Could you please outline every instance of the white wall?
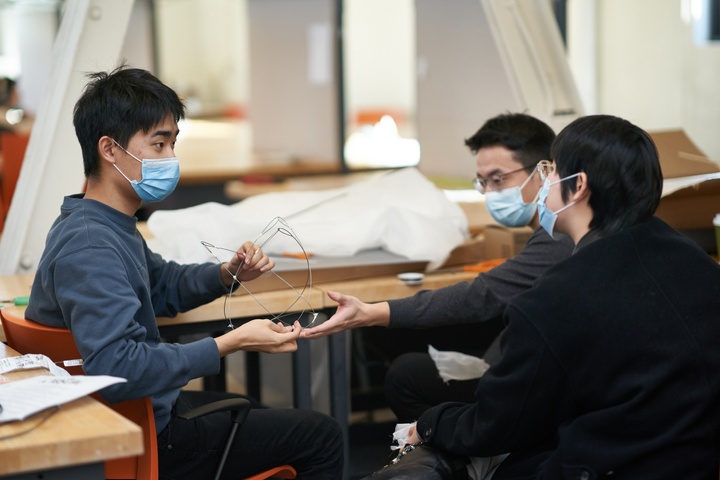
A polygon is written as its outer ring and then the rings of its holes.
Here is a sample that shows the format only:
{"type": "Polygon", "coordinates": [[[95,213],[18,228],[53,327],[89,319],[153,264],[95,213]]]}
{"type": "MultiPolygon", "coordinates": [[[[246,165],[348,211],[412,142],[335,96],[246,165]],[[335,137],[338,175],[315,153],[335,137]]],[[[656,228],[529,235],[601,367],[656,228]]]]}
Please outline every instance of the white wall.
{"type": "MultiPolygon", "coordinates": [[[[682,128],[710,158],[720,159],[720,88],[720,43],[700,45],[694,44],[692,27],[681,19],[681,0],[568,0],[568,56],[586,113],[606,113],[624,117],[649,131],[682,128]]],[[[467,176],[473,167],[462,142],[484,119],[501,111],[523,108],[509,101],[510,91],[501,73],[499,59],[492,49],[487,27],[475,0],[455,0],[444,2],[417,0],[418,34],[418,65],[426,66],[425,75],[418,76],[418,107],[419,135],[423,151],[420,170],[429,175],[467,176]]]]}
{"type": "Polygon", "coordinates": [[[249,59],[247,1],[231,0],[156,0],[157,26],[158,75],[183,98],[191,100],[188,105],[189,113],[216,112],[229,104],[246,104],[249,94],[249,78],[248,65],[249,59]],[[198,108],[201,112],[193,112],[192,108],[198,108]]]}
{"type": "Polygon", "coordinates": [[[581,98],[587,114],[597,113],[598,78],[597,51],[597,13],[596,0],[567,0],[567,23],[566,28],[567,58],[581,98]]]}
{"type": "Polygon", "coordinates": [[[413,0],[370,0],[354,1],[344,0],[344,13],[345,27],[344,31],[346,96],[346,110],[349,116],[361,108],[381,107],[398,110],[404,113],[410,120],[414,116],[416,100],[416,86],[415,9],[413,0]]]}
{"type": "Polygon", "coordinates": [[[31,116],[36,113],[46,87],[46,81],[49,75],[53,45],[57,31],[57,13],[56,6],[52,4],[19,3],[6,10],[7,17],[12,21],[13,30],[16,35],[15,44],[19,70],[18,84],[20,96],[20,104],[31,116]]]}
{"type": "Polygon", "coordinates": [[[468,178],[468,188],[472,188],[469,180],[475,175],[474,157],[464,144],[464,139],[470,137],[490,117],[508,111],[517,111],[520,107],[504,72],[502,62],[495,47],[488,23],[485,19],[479,0],[456,0],[439,2],[435,0],[416,0],[417,25],[418,83],[418,137],[421,143],[422,155],[419,168],[425,175],[468,178]]]}
{"type": "Polygon", "coordinates": [[[598,51],[599,73],[599,109],[604,113],[613,113],[623,116],[647,129],[679,126],[683,115],[683,54],[691,38],[684,39],[677,0],[655,0],[609,1],[598,2],[598,32],[601,40],[598,51]]]}
{"type": "MultiPolygon", "coordinates": [[[[59,11],[59,2],[30,2],[0,5],[0,75],[18,79],[21,105],[31,116],[35,114],[45,92],[52,58],[53,48],[58,29],[59,11]]],[[[135,0],[133,4],[132,17],[119,60],[125,59],[134,66],[155,71],[152,32],[151,0],[135,0]]]]}
{"type": "Polygon", "coordinates": [[[131,3],[108,0],[81,0],[69,2],[53,49],[45,91],[42,95],[13,199],[0,243],[0,274],[31,272],[35,269],[43,249],[47,232],[58,214],[63,196],[80,190],[83,182],[81,154],[72,126],[72,110],[86,82],[82,72],[110,69],[118,56],[131,13],[131,3]]]}
{"type": "MultiPolygon", "coordinates": [[[[597,110],[588,113],[603,113],[621,116],[648,130],[683,128],[697,145],[711,158],[720,159],[720,90],[717,85],[720,74],[720,44],[699,46],[693,42],[691,25],[684,23],[681,16],[681,0],[569,0],[573,7],[569,11],[587,15],[587,8],[594,9],[597,33],[597,68],[596,87],[589,87],[580,75],[576,75],[581,91],[597,89],[597,110]]],[[[579,23],[588,22],[573,15],[569,21],[579,23]]],[[[573,66],[578,72],[583,68],[574,62],[573,66]]],[[[592,29],[585,29],[586,34],[592,35],[592,29]]],[[[589,42],[587,36],[581,41],[589,42]]]]}
{"type": "MultiPolygon", "coordinates": [[[[623,116],[649,130],[684,128],[701,149],[714,158],[720,158],[720,107],[720,92],[716,86],[720,73],[720,45],[697,46],[692,40],[692,28],[681,19],[681,0],[568,0],[568,31],[570,60],[587,113],[609,113],[623,116]]],[[[359,104],[394,102],[410,108],[417,96],[418,135],[422,144],[421,168],[426,174],[464,177],[472,173],[472,160],[462,142],[488,117],[520,106],[506,102],[511,89],[500,75],[501,63],[493,49],[489,30],[481,15],[480,0],[403,0],[389,5],[393,17],[407,17],[394,34],[390,57],[397,57],[397,71],[407,72],[417,59],[417,83],[411,82],[409,76],[391,84],[348,79],[349,111],[359,104]],[[406,37],[413,31],[409,19],[416,16],[417,47],[406,37]],[[405,58],[405,53],[417,49],[417,57],[405,58]]],[[[208,60],[218,55],[247,56],[253,71],[232,72],[226,63],[210,62],[213,72],[201,67],[179,73],[172,85],[185,92],[193,77],[210,84],[231,78],[250,98],[250,114],[255,126],[255,148],[271,157],[305,156],[335,161],[338,153],[334,78],[322,85],[309,80],[309,31],[316,25],[332,27],[332,2],[321,0],[248,0],[249,6],[226,9],[229,0],[214,0],[212,12],[230,17],[249,17],[252,39],[237,34],[218,52],[204,48],[208,60]]],[[[33,38],[23,40],[34,53],[23,56],[28,63],[28,92],[24,100],[37,105],[47,77],[45,71],[55,31],[51,16],[45,16],[51,24],[25,29],[33,38]]],[[[154,70],[149,25],[149,0],[137,0],[122,54],[130,63],[154,70]]],[[[354,32],[368,37],[384,19],[380,0],[357,0],[369,26],[354,32]],[[372,25],[375,10],[378,25],[372,25]]],[[[350,76],[373,62],[373,52],[360,54],[354,41],[346,55],[356,59],[346,59],[350,76]]],[[[196,35],[173,36],[169,46],[183,53],[187,42],[204,45],[206,40],[196,35]]],[[[184,26],[184,31],[199,32],[203,19],[184,26]]],[[[187,65],[180,54],[175,66],[187,65]]],[[[170,0],[176,7],[188,1],[170,0]]],[[[246,68],[246,60],[239,60],[239,69],[246,68]]],[[[374,45],[379,38],[372,37],[366,43],[374,45]]]]}
{"type": "MultiPolygon", "coordinates": [[[[338,158],[336,93],[334,74],[332,70],[332,34],[326,39],[331,43],[311,45],[312,29],[332,28],[333,22],[332,2],[325,0],[249,0],[250,36],[251,93],[249,114],[254,134],[253,145],[260,158],[269,161],[302,157],[320,161],[336,162],[338,158]],[[323,73],[311,71],[311,55],[328,55],[331,71],[323,73]]],[[[320,64],[325,63],[316,58],[320,64]]]]}
{"type": "Polygon", "coordinates": [[[130,66],[145,69],[152,72],[156,72],[155,55],[155,50],[153,46],[153,22],[151,0],[134,0],[130,21],[128,25],[120,55],[119,61],[125,60],[130,66]]]}
{"type": "Polygon", "coordinates": [[[8,5],[0,6],[0,76],[12,78],[17,78],[21,72],[19,50],[14,8],[8,5]]]}

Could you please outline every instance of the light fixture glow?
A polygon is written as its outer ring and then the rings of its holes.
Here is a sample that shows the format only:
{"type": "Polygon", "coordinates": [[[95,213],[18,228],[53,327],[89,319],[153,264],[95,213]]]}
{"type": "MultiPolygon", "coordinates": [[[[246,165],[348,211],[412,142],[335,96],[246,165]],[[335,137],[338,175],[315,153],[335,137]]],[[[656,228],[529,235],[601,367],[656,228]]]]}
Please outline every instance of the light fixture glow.
{"type": "Polygon", "coordinates": [[[416,138],[401,138],[398,133],[397,125],[391,116],[385,114],[373,127],[368,126],[350,135],[345,144],[344,149],[345,160],[348,166],[359,168],[373,168],[414,166],[418,164],[420,159],[420,145],[416,138]]]}
{"type": "Polygon", "coordinates": [[[24,113],[22,109],[13,108],[6,110],[5,118],[8,124],[15,125],[21,122],[24,116],[24,113]]]}

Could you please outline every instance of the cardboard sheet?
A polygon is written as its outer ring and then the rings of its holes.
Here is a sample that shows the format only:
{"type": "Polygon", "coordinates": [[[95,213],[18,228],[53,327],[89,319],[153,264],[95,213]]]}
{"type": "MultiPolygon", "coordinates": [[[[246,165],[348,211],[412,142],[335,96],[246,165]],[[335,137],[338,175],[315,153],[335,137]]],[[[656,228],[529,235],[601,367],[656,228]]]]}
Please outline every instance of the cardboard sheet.
{"type": "MultiPolygon", "coordinates": [[[[656,215],[675,228],[684,231],[711,231],[714,215],[720,212],[720,165],[707,157],[682,130],[669,130],[660,132],[649,132],[657,147],[664,179],[662,198],[656,215]]],[[[704,246],[705,242],[699,241],[704,246]]]]}

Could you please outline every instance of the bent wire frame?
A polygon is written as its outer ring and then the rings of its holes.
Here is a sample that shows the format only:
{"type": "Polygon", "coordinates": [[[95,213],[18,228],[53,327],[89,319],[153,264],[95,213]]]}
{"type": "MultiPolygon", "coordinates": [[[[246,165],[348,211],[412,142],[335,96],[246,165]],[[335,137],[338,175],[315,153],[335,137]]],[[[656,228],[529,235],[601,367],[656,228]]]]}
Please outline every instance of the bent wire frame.
{"type": "MultiPolygon", "coordinates": [[[[305,313],[309,311],[309,321],[300,324],[303,328],[313,326],[318,316],[305,295],[310,293],[312,288],[312,271],[307,253],[296,234],[284,219],[276,216],[262,231],[260,235],[253,241],[253,245],[259,245],[260,250],[279,233],[291,237],[301,250],[306,266],[307,275],[300,291],[275,271],[269,270],[272,274],[298,295],[282,312],[274,314],[239,280],[237,276],[242,268],[244,261],[234,273],[226,266],[224,268],[234,279],[224,300],[224,312],[225,318],[228,322],[228,328],[233,329],[234,325],[229,310],[228,301],[239,286],[255,300],[257,304],[271,316],[274,321],[278,321],[287,326],[292,326],[294,322],[287,322],[284,318],[290,315],[289,311],[300,301],[304,302],[307,308],[303,307],[297,318],[304,319],[305,313]]],[[[206,241],[200,242],[212,256],[223,266],[224,262],[219,257],[217,251],[227,251],[237,255],[237,250],[218,246],[206,241]]]]}

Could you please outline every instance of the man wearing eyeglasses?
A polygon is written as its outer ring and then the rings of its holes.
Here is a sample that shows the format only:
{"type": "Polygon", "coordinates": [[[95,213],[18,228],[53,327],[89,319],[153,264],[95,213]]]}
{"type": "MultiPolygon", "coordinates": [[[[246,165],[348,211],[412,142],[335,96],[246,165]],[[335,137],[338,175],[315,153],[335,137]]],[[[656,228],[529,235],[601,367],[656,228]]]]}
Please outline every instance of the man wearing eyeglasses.
{"type": "MultiPolygon", "coordinates": [[[[422,291],[408,298],[368,304],[354,297],[335,292],[329,292],[329,297],[339,304],[336,314],[319,326],[302,331],[301,338],[314,338],[356,327],[383,326],[390,328],[421,328],[456,325],[467,325],[495,320],[500,317],[510,299],[530,288],[538,277],[550,267],[571,255],[573,242],[561,235],[555,241],[541,228],[538,219],[536,201],[544,180],[538,168],[539,161],[549,158],[551,145],[555,137],[553,130],[543,122],[529,115],[508,113],[491,118],[465,143],[476,156],[476,176],[472,183],[485,196],[486,206],[495,220],[508,227],[531,226],[535,230],[524,248],[518,255],[487,272],[482,273],[471,283],[465,282],[433,291],[422,291]]],[[[385,379],[385,391],[388,402],[400,422],[411,422],[431,406],[447,401],[475,401],[474,392],[481,369],[473,379],[443,381],[433,360],[428,353],[412,352],[397,357],[390,366],[385,379]]],[[[496,339],[483,357],[491,366],[499,356],[499,340],[496,339]]]]}

